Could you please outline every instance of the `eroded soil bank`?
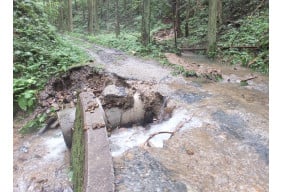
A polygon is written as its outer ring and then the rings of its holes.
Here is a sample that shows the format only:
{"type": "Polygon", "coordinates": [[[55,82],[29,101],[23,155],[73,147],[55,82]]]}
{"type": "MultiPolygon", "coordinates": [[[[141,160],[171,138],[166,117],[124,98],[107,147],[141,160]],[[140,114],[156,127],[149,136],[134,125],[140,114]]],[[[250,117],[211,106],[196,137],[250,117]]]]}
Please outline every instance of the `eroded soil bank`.
{"type": "MultiPolygon", "coordinates": [[[[116,50],[103,48],[83,41],[84,47],[95,61],[88,64],[103,70],[109,76],[87,75],[83,76],[81,81],[72,80],[73,84],[67,85],[58,81],[52,99],[48,99],[46,95],[42,94],[48,102],[40,104],[47,107],[54,106],[60,107],[71,103],[75,104],[75,96],[78,92],[77,82],[84,83],[79,89],[100,93],[108,80],[111,81],[111,76],[115,76],[141,92],[158,92],[166,99],[171,111],[169,116],[159,125],[154,124],[145,126],[135,125],[129,128],[121,127],[113,131],[109,137],[112,147],[112,152],[114,163],[116,191],[230,191],[268,191],[269,180],[268,176],[269,170],[269,154],[268,87],[268,77],[237,66],[227,66],[213,63],[205,58],[191,53],[186,53],[181,57],[183,66],[186,61],[190,65],[195,65],[199,68],[212,68],[221,73],[223,78],[219,83],[203,78],[184,78],[180,76],[173,76],[171,69],[161,66],[155,61],[136,58],[116,50]],[[171,131],[178,129],[175,134],[156,134],[162,130],[171,131]],[[240,82],[251,77],[257,77],[248,81],[248,86],[241,86],[240,82]],[[153,133],[157,135],[149,141],[150,145],[146,145],[146,141],[153,133]]],[[[67,178],[68,161],[64,161],[68,156],[67,148],[61,148],[51,149],[42,143],[48,142],[55,143],[53,136],[63,142],[61,136],[55,136],[60,133],[52,130],[40,137],[31,134],[20,139],[15,132],[14,137],[14,185],[15,191],[31,191],[35,186],[41,187],[41,191],[55,191],[54,186],[60,183],[61,191],[68,190],[67,178]],[[52,162],[43,161],[42,156],[48,156],[48,149],[50,154],[57,152],[52,162]],[[47,170],[38,172],[33,176],[32,169],[36,164],[36,169],[47,170]],[[52,170],[52,163],[56,163],[57,168],[52,170]],[[55,170],[61,168],[61,175],[55,170]],[[29,145],[27,153],[24,146],[29,145]],[[46,186],[53,186],[52,190],[46,186]]]]}

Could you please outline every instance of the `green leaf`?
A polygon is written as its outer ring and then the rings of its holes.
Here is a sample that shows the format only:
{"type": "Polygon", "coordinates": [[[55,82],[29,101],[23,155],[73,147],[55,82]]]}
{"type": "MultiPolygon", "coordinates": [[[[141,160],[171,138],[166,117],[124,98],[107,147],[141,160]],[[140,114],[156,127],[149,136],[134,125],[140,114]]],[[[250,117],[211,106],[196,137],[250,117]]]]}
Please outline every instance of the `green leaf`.
{"type": "Polygon", "coordinates": [[[29,107],[33,106],[34,101],[33,103],[34,99],[32,98],[28,100],[27,105],[29,107]]]}
{"type": "Polygon", "coordinates": [[[24,92],[24,96],[26,99],[30,99],[30,98],[34,97],[34,95],[35,91],[33,90],[28,90],[24,92]]]}
{"type": "Polygon", "coordinates": [[[23,97],[19,97],[18,100],[18,104],[21,109],[25,111],[27,110],[27,100],[23,97]]]}

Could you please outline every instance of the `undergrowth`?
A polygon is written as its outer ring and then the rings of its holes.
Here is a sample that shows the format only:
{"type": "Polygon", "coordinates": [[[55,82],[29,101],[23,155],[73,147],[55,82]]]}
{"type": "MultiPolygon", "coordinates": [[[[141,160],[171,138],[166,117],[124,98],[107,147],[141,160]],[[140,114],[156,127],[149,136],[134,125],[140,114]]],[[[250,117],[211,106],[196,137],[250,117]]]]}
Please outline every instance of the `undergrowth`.
{"type": "Polygon", "coordinates": [[[32,110],[36,103],[38,91],[43,88],[46,82],[50,77],[66,71],[69,66],[75,63],[79,63],[86,58],[85,54],[77,48],[73,46],[68,42],[61,39],[57,34],[54,27],[49,24],[47,17],[44,13],[42,7],[34,1],[17,0],[13,2],[14,14],[14,39],[13,44],[14,50],[13,54],[14,58],[13,73],[14,77],[13,82],[14,112],[20,108],[21,110],[28,111],[32,110]]]}
{"type": "MultiPolygon", "coordinates": [[[[91,42],[107,47],[114,48],[121,50],[135,56],[139,56],[145,58],[152,58],[156,60],[161,64],[165,66],[170,66],[174,70],[173,74],[178,75],[180,74],[186,76],[195,76],[194,71],[187,71],[180,68],[176,65],[169,63],[164,54],[168,52],[178,54],[181,52],[173,46],[175,45],[168,42],[160,43],[153,41],[147,45],[147,47],[142,45],[139,39],[139,33],[127,32],[129,33],[123,33],[117,38],[114,33],[102,34],[94,36],[86,36],[86,39],[91,42]]],[[[80,36],[76,34],[72,34],[75,36],[80,36]]]]}
{"type": "Polygon", "coordinates": [[[176,52],[176,50],[172,47],[174,46],[166,45],[162,45],[155,42],[151,42],[148,46],[143,46],[140,41],[140,34],[135,32],[130,32],[126,33],[121,33],[117,39],[114,33],[102,34],[94,36],[87,36],[87,40],[91,41],[90,42],[98,44],[107,47],[115,48],[131,54],[133,55],[151,58],[164,58],[164,53],[167,52],[176,52]]]}
{"type": "MultiPolygon", "coordinates": [[[[218,26],[217,43],[218,47],[217,52],[212,55],[223,62],[233,64],[239,64],[242,66],[247,67],[259,72],[268,74],[269,70],[269,10],[264,8],[263,10],[257,11],[255,13],[243,16],[239,19],[230,23],[224,23],[220,26],[218,26]],[[219,47],[237,47],[235,46],[246,47],[258,47],[253,49],[245,48],[234,48],[222,49],[219,47]]],[[[192,17],[189,20],[189,36],[187,37],[178,38],[179,46],[196,48],[199,47],[207,47],[207,36],[206,38],[208,19],[207,10],[203,8],[192,17]]],[[[173,40],[168,40],[172,43],[173,43],[173,40]]],[[[201,54],[207,54],[202,51],[201,54]]]]}
{"type": "Polygon", "coordinates": [[[219,38],[218,45],[223,47],[246,46],[253,46],[258,48],[256,49],[235,49],[223,50],[219,56],[225,61],[229,62],[232,64],[239,64],[243,66],[251,68],[263,73],[269,73],[269,33],[268,10],[264,10],[256,13],[253,15],[248,16],[243,19],[239,19],[236,24],[240,26],[239,28],[235,28],[231,26],[227,26],[223,34],[219,38]]]}

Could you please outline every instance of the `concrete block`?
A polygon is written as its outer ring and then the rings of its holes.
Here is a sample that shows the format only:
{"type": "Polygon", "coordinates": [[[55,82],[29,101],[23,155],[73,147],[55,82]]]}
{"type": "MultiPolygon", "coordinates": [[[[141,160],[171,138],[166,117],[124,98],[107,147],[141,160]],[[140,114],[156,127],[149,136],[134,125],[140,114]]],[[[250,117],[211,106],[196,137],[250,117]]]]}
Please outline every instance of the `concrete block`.
{"type": "Polygon", "coordinates": [[[100,110],[99,105],[93,93],[84,92],[79,95],[80,99],[82,114],[83,124],[85,132],[85,147],[84,182],[84,192],[114,192],[114,175],[112,157],[110,153],[109,143],[105,123],[103,117],[102,111],[100,110]]]}

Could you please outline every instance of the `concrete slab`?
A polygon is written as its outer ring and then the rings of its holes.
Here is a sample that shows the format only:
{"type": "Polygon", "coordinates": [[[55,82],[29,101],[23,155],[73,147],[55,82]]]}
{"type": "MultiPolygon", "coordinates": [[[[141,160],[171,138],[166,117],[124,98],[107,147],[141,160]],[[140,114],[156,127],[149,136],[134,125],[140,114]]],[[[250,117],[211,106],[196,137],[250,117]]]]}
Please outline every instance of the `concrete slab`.
{"type": "Polygon", "coordinates": [[[109,143],[105,123],[103,117],[102,111],[99,109],[99,105],[93,93],[86,92],[82,92],[79,96],[81,105],[83,124],[85,132],[85,147],[84,182],[84,192],[114,192],[114,174],[112,157],[110,153],[109,143]]]}
{"type": "Polygon", "coordinates": [[[57,113],[58,119],[63,135],[65,142],[68,148],[71,148],[72,142],[72,130],[74,125],[75,117],[76,108],[74,107],[72,108],[67,108],[61,111],[58,111],[57,113]]]}

